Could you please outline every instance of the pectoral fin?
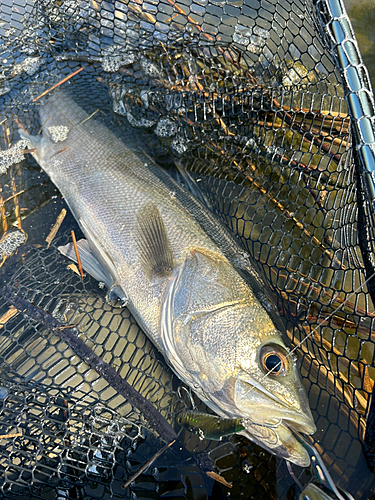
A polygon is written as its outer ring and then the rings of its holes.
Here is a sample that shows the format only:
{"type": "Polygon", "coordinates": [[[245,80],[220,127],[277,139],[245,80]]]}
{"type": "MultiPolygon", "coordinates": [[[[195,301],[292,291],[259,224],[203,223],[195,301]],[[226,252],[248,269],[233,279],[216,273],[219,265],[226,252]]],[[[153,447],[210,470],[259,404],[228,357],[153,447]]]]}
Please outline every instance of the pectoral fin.
{"type": "MultiPolygon", "coordinates": [[[[117,297],[121,302],[121,306],[125,306],[128,302],[126,295],[120,287],[116,285],[113,278],[106,268],[98,259],[86,239],[82,239],[77,242],[78,250],[83,269],[95,279],[100,282],[104,282],[108,289],[107,300],[111,305],[117,305],[117,297]]],[[[68,243],[67,245],[58,247],[58,250],[65,256],[77,263],[77,259],[73,243],[68,243]]]]}
{"type": "Polygon", "coordinates": [[[136,242],[143,269],[149,277],[165,277],[171,274],[173,269],[173,256],[168,239],[164,222],[158,209],[154,204],[149,203],[137,213],[137,219],[138,225],[136,231],[136,242]]]}
{"type": "MultiPolygon", "coordinates": [[[[113,279],[106,269],[102,265],[90,247],[88,242],[86,239],[82,239],[77,242],[78,250],[83,269],[95,279],[104,283],[109,289],[113,284],[113,279]]],[[[64,256],[77,263],[76,253],[75,252],[73,243],[69,243],[65,245],[57,248],[64,256]]]]}

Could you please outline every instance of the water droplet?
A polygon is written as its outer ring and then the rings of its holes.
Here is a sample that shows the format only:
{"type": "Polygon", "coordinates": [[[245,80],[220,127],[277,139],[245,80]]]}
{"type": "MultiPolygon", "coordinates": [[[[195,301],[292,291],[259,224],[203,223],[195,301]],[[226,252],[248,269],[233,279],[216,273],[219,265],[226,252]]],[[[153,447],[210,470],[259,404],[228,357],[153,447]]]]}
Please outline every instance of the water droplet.
{"type": "Polygon", "coordinates": [[[252,471],[254,467],[248,459],[247,459],[243,461],[242,467],[244,472],[248,474],[252,471]]]}

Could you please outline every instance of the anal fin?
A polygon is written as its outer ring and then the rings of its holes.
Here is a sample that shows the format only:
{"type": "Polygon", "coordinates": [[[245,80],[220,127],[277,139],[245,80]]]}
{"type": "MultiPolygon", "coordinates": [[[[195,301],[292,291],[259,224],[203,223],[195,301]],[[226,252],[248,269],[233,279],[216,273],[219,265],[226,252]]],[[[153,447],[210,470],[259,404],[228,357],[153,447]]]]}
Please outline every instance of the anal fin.
{"type": "Polygon", "coordinates": [[[158,209],[153,203],[149,203],[137,212],[137,220],[138,224],[136,234],[136,241],[138,250],[144,271],[150,277],[165,277],[171,275],[173,268],[173,256],[168,239],[164,222],[158,209]]]}

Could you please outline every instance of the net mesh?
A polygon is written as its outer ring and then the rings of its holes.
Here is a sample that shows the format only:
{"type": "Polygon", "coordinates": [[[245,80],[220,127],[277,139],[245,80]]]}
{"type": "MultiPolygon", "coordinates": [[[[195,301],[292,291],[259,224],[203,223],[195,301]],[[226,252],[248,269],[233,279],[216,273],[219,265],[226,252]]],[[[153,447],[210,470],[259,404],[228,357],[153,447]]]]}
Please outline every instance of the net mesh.
{"type": "MultiPolygon", "coordinates": [[[[23,144],[17,141],[18,127],[37,134],[42,125],[38,120],[39,95],[83,67],[78,74],[65,83],[86,106],[103,109],[115,125],[132,131],[149,154],[165,168],[178,168],[178,177],[233,229],[249,253],[260,263],[285,321],[290,346],[298,346],[301,371],[317,427],[314,441],[337,484],[359,498],[369,498],[375,484],[362,450],[374,379],[374,307],[365,280],[369,277],[357,237],[364,232],[357,214],[360,192],[368,229],[366,243],[372,247],[372,202],[363,182],[357,182],[358,171],[353,156],[353,137],[347,101],[349,71],[341,72],[332,40],[332,8],[324,1],[208,0],[101,2],[43,0],[32,2],[1,2],[0,10],[5,21],[0,27],[2,72],[0,76],[1,170],[1,206],[3,278],[12,291],[67,324],[77,324],[77,331],[90,347],[157,407],[163,417],[173,424],[177,412],[192,405],[187,389],[176,379],[127,311],[110,308],[97,284],[86,276],[84,282],[70,270],[53,245],[46,250],[44,240],[63,205],[55,188],[29,155],[23,162],[23,144]],[[10,256],[27,240],[33,250],[18,249],[16,275],[10,256]]],[[[49,498],[149,498],[163,496],[194,498],[227,495],[227,486],[208,484],[203,470],[169,451],[127,490],[120,488],[127,478],[163,444],[130,400],[126,401],[43,325],[1,302],[0,351],[3,392],[0,422],[4,434],[23,433],[0,441],[0,466],[3,472],[2,493],[4,497],[49,498]]],[[[297,498],[298,491],[283,462],[236,436],[214,444],[183,431],[183,440],[190,453],[206,451],[215,463],[216,471],[233,484],[232,498],[297,498]]],[[[359,64],[359,90],[370,91],[365,69],[359,64]]],[[[310,481],[309,471],[298,471],[301,481],[310,481]]],[[[63,227],[75,227],[69,215],[63,227]]]]}

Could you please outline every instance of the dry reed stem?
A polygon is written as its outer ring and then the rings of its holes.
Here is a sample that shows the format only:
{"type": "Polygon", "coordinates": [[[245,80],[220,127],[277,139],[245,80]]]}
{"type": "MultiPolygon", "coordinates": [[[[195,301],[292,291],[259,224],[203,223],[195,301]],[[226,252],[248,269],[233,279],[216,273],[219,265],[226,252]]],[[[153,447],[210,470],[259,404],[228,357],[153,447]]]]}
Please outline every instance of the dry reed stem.
{"type": "Polygon", "coordinates": [[[61,80],[50,88],[45,91],[33,100],[32,102],[35,102],[39,100],[39,99],[47,94],[70,79],[86,68],[88,66],[85,66],[80,68],[66,77],[61,80]]]}
{"type": "Polygon", "coordinates": [[[47,250],[55,237],[65,217],[67,212],[66,209],[62,209],[55,222],[53,226],[45,240],[47,243],[47,250]]]}
{"type": "Polygon", "coordinates": [[[138,477],[160,456],[170,447],[177,441],[175,440],[174,440],[167,444],[161,449],[156,452],[151,459],[146,462],[130,479],[123,484],[122,489],[125,489],[138,477]]]}
{"type": "MultiPolygon", "coordinates": [[[[11,198],[12,200],[13,198],[14,206],[14,212],[16,220],[17,226],[20,229],[22,229],[21,225],[20,208],[19,204],[18,197],[21,192],[17,192],[17,188],[15,179],[14,174],[14,170],[12,167],[10,171],[11,182],[11,186],[13,194],[11,198]]],[[[22,190],[23,193],[26,190],[22,190]]]]}
{"type": "Polygon", "coordinates": [[[41,126],[39,130],[37,135],[40,135],[47,122],[50,118],[50,116],[48,116],[41,126]]]}
{"type": "Polygon", "coordinates": [[[77,274],[79,277],[80,275],[80,273],[75,263],[72,263],[68,265],[67,268],[71,270],[77,274]]]}
{"type": "Polygon", "coordinates": [[[18,311],[12,304],[9,309],[0,317],[0,329],[14,316],[18,313],[18,311]]]}
{"type": "MultiPolygon", "coordinates": [[[[5,203],[17,197],[21,194],[25,192],[25,189],[22,190],[17,192],[3,201],[0,201],[0,208],[4,207],[5,203]]],[[[2,196],[1,195],[0,200],[2,200],[2,196]]]]}
{"type": "Polygon", "coordinates": [[[228,483],[223,476],[222,476],[218,474],[213,471],[207,471],[206,473],[209,477],[226,486],[229,488],[232,488],[232,484],[228,483]]]}
{"type": "Polygon", "coordinates": [[[68,150],[68,147],[66,147],[62,148],[62,149],[58,151],[53,155],[51,156],[53,157],[60,154],[65,151],[68,150]]]}
{"type": "MultiPolygon", "coordinates": [[[[6,232],[8,228],[7,220],[4,203],[5,203],[1,194],[0,197],[0,204],[1,216],[2,226],[3,232],[6,232]]],[[[2,189],[1,190],[2,192],[2,189]]]]}
{"type": "Polygon", "coordinates": [[[91,114],[91,115],[86,118],[81,122],[73,127],[72,127],[71,131],[80,126],[86,122],[90,119],[97,113],[99,112],[99,109],[98,109],[91,114]]]}
{"type": "Polygon", "coordinates": [[[0,435],[0,439],[8,439],[17,437],[21,437],[22,435],[22,433],[20,432],[16,433],[11,433],[3,435],[0,435]]]}

